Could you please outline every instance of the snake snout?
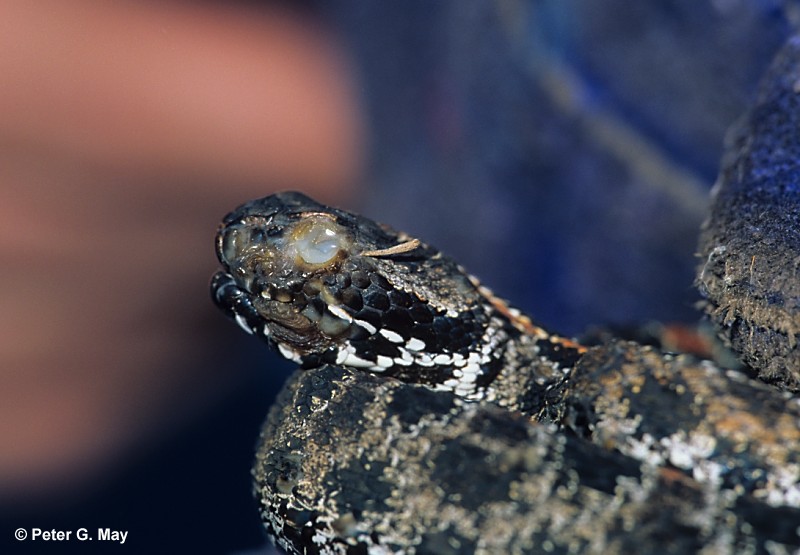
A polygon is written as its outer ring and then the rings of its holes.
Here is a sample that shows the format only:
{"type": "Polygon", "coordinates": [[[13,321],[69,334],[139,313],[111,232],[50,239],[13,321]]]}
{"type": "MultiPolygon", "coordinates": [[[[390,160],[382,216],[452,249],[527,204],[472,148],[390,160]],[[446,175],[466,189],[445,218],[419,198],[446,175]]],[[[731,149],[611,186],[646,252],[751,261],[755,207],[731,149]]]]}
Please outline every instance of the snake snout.
{"type": "Polygon", "coordinates": [[[269,226],[269,221],[259,217],[250,217],[221,226],[216,236],[216,254],[221,264],[229,271],[241,266],[244,261],[255,256],[263,255],[270,252],[270,242],[274,241],[274,236],[278,234],[278,230],[269,226]]]}

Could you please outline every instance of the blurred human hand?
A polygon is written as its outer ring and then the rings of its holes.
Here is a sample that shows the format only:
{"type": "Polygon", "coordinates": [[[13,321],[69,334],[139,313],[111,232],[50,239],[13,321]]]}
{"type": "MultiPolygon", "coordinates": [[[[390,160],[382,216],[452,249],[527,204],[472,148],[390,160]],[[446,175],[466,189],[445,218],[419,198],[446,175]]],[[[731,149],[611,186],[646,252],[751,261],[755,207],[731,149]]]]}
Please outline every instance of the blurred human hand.
{"type": "Polygon", "coordinates": [[[193,402],[185,399],[187,389],[200,399],[226,376],[198,376],[193,362],[203,358],[204,318],[213,311],[207,292],[207,280],[214,267],[212,240],[217,220],[237,204],[282,188],[301,188],[330,202],[344,195],[360,170],[361,128],[347,63],[333,40],[318,26],[288,13],[201,4],[45,0],[40,2],[7,2],[0,6],[0,202],[0,307],[0,445],[0,495],[29,495],[48,491],[68,481],[78,482],[106,467],[193,402]]]}

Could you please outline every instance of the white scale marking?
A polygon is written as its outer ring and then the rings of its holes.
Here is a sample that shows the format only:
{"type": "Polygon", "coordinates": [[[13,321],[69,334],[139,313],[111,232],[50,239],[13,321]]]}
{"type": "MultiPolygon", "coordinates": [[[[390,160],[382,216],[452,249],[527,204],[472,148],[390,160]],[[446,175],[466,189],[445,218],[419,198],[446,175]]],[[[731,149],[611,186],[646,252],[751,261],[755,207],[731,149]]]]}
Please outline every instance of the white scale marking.
{"type": "Polygon", "coordinates": [[[288,359],[298,363],[300,362],[300,356],[297,352],[292,349],[281,343],[278,343],[278,349],[282,356],[288,359]]]}
{"type": "Polygon", "coordinates": [[[474,383],[479,375],[482,374],[482,370],[480,366],[471,364],[467,364],[463,369],[463,377],[462,381],[468,383],[474,383]]]}
{"type": "Polygon", "coordinates": [[[426,345],[424,342],[416,338],[410,338],[406,343],[406,348],[411,351],[420,351],[425,349],[426,345]]]}
{"type": "MultiPolygon", "coordinates": [[[[243,316],[239,314],[235,314],[235,320],[242,329],[249,334],[253,334],[253,331],[248,324],[243,316]]],[[[265,336],[267,333],[265,330],[265,336]]]]}
{"type": "Polygon", "coordinates": [[[375,362],[362,359],[351,353],[347,353],[344,359],[341,364],[343,365],[363,368],[367,368],[378,371],[382,371],[384,369],[382,368],[374,366],[375,362]]]}
{"type": "Polygon", "coordinates": [[[353,319],[344,309],[339,306],[333,305],[328,305],[328,309],[334,316],[347,322],[352,322],[353,319]]]}
{"type": "Polygon", "coordinates": [[[433,363],[439,365],[443,365],[452,363],[452,357],[448,355],[444,354],[437,354],[433,359],[433,363]]]}
{"type": "Polygon", "coordinates": [[[427,367],[431,367],[434,366],[434,363],[429,356],[425,355],[427,356],[417,358],[415,361],[418,365],[427,367]]]}
{"type": "Polygon", "coordinates": [[[403,339],[400,335],[393,331],[386,329],[382,329],[378,332],[390,342],[398,344],[403,343],[403,339]]]}
{"type": "Polygon", "coordinates": [[[377,328],[368,322],[361,320],[353,320],[353,323],[361,327],[366,330],[369,334],[374,334],[378,331],[377,328]]]}
{"type": "Polygon", "coordinates": [[[382,355],[378,355],[377,358],[377,364],[382,368],[388,368],[392,366],[393,362],[392,358],[382,355]]]}
{"type": "Polygon", "coordinates": [[[362,368],[372,368],[375,362],[358,357],[355,353],[355,348],[348,344],[344,349],[340,349],[337,354],[336,363],[337,365],[350,366],[362,368]]]}

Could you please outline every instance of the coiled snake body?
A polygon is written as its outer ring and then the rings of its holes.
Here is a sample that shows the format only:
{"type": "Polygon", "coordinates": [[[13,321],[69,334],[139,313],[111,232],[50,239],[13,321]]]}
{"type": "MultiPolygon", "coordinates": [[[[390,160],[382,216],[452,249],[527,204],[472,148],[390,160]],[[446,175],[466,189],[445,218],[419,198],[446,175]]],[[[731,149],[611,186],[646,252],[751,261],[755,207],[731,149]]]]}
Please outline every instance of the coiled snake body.
{"type": "MultiPolygon", "coordinates": [[[[420,241],[352,213],[324,206],[298,193],[283,193],[247,203],[225,217],[217,237],[217,254],[224,268],[212,278],[212,297],[246,332],[259,336],[302,367],[285,386],[264,427],[253,472],[266,529],[281,547],[296,553],[770,552],[788,553],[800,551],[800,405],[790,392],[797,389],[795,366],[766,363],[762,375],[787,391],[684,355],[672,355],[621,340],[590,349],[546,331],[490,293],[447,256],[420,241]]],[[[738,310],[714,296],[731,293],[714,279],[726,280],[723,235],[713,215],[705,231],[706,264],[700,275],[710,308],[737,347],[745,329],[788,362],[794,354],[790,332],[759,323],[757,310],[738,310]]],[[[717,197],[717,212],[726,208],[726,182],[749,179],[745,169],[766,163],[752,151],[761,132],[754,114],[741,132],[752,140],[739,142],[717,197]]],[[[783,77],[797,74],[800,47],[791,42],[763,86],[759,109],[795,85],[783,77]]],[[[800,103],[774,108],[796,123],[800,103]]],[[[746,359],[758,370],[758,351],[747,342],[746,359]]],[[[797,127],[784,141],[800,143],[797,127]]]]}

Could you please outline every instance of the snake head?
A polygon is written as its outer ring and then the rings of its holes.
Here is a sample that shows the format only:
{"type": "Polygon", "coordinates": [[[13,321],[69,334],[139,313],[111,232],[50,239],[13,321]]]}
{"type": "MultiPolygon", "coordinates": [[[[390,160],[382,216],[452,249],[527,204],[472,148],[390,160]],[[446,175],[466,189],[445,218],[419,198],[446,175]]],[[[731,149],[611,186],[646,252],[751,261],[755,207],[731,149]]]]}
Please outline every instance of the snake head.
{"type": "Polygon", "coordinates": [[[245,330],[266,340],[284,356],[307,367],[329,364],[362,368],[414,382],[432,384],[450,383],[453,388],[464,381],[472,389],[486,371],[494,337],[489,337],[490,315],[478,286],[455,262],[428,245],[356,214],[323,205],[297,192],[287,192],[248,202],[225,216],[216,236],[216,253],[223,267],[211,280],[212,297],[217,304],[245,330]]]}

